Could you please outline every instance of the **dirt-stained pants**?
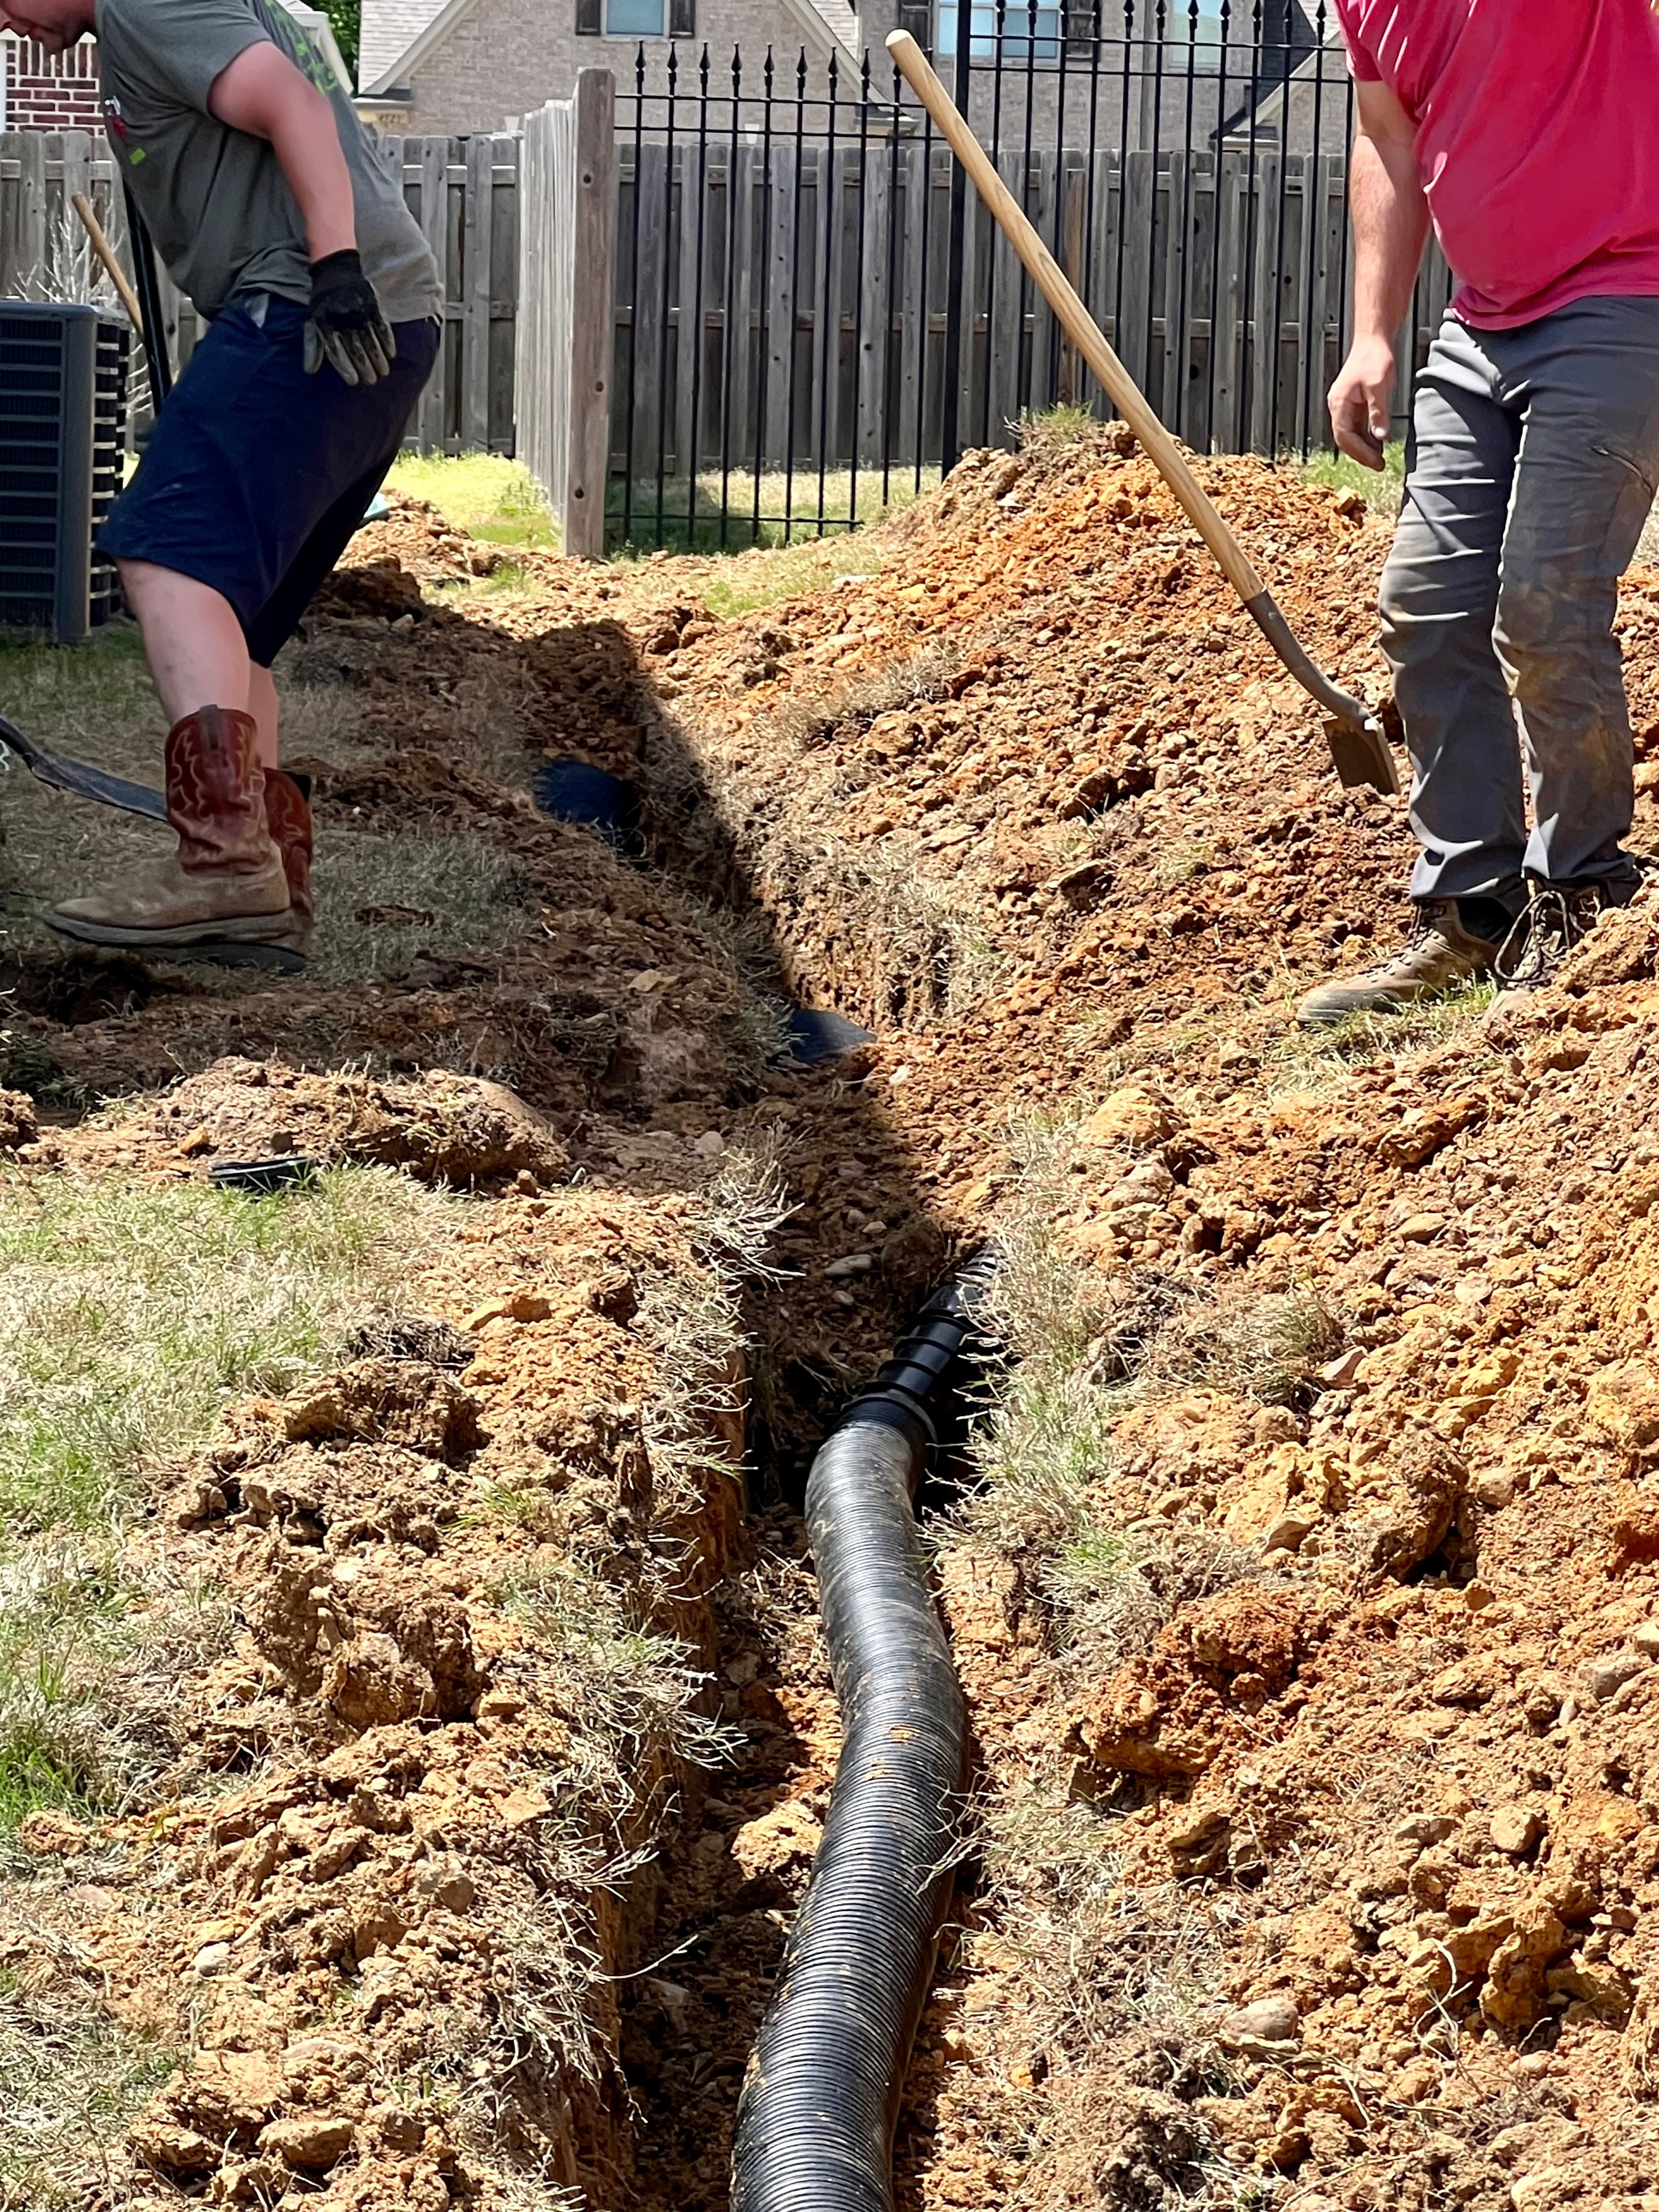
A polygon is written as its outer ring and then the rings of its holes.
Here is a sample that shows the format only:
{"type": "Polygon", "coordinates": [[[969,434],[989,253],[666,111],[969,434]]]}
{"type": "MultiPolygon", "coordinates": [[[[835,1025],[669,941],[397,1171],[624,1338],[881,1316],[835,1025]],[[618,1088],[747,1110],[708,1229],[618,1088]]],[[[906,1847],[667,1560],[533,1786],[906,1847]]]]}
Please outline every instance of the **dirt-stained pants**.
{"type": "Polygon", "coordinates": [[[1528,877],[1560,885],[1602,885],[1615,903],[1632,896],[1638,872],[1620,847],[1633,812],[1632,739],[1613,623],[1619,580],[1632,556],[1659,483],[1659,299],[1610,297],[1583,301],[1516,330],[1475,331],[1448,315],[1417,387],[1403,509],[1380,590],[1383,640],[1413,766],[1410,823],[1423,848],[1410,887],[1414,898],[1491,896],[1518,912],[1528,877]],[[1523,757],[1533,820],[1528,835],[1522,772],[1523,757]]]}

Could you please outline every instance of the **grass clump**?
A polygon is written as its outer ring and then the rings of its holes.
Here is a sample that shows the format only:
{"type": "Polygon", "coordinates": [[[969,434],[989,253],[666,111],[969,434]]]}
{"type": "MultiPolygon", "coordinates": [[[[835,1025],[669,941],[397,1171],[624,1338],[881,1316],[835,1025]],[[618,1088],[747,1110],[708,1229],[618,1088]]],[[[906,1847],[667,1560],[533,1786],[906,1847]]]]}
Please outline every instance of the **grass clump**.
{"type": "Polygon", "coordinates": [[[689,1646],[629,1610],[615,1582],[586,1571],[575,1558],[548,1562],[544,1552],[541,1564],[514,1572],[492,1593],[495,1601],[533,1638],[539,1689],[574,1717],[569,1759],[586,1802],[619,1813],[636,1807],[642,1777],[689,1764],[709,1768],[726,1761],[741,1740],[735,1731],[700,1709],[709,1677],[696,1665],[689,1646]]]}
{"type": "Polygon", "coordinates": [[[1373,518],[1391,522],[1397,517],[1403,491],[1406,464],[1405,441],[1391,440],[1385,449],[1384,466],[1381,471],[1368,469],[1346,456],[1333,452],[1316,453],[1298,465],[1302,482],[1338,491],[1358,491],[1373,518]]]}
{"type": "Polygon", "coordinates": [[[19,1531],[109,1527],[138,1500],[148,1463],[198,1444],[232,1395],[288,1389],[302,1374],[322,1368],[365,1310],[398,1299],[412,1246],[440,1214],[444,1201],[385,1171],[343,1168],[284,1196],[258,1200],[205,1186],[13,1174],[0,1181],[0,1522],[19,1531]]]}
{"type": "Polygon", "coordinates": [[[474,452],[457,456],[401,453],[387,476],[387,488],[428,502],[456,529],[487,542],[512,546],[557,550],[559,532],[544,493],[523,464],[491,453],[474,452]]]}
{"type": "Polygon", "coordinates": [[[508,854],[477,837],[325,831],[319,838],[319,853],[328,872],[331,896],[319,908],[309,972],[319,981],[373,981],[404,975],[417,953],[486,953],[505,948],[522,938],[532,890],[508,854]]]}
{"type": "Polygon", "coordinates": [[[1148,1350],[1139,1385],[1142,1394],[1183,1391],[1206,1387],[1272,1406],[1305,1404],[1314,1375],[1342,1348],[1344,1333],[1339,1318],[1310,1287],[1222,1301],[1197,1297],[1174,1311],[1148,1350]]]}
{"type": "Polygon", "coordinates": [[[1043,459],[1092,437],[1102,427],[1102,421],[1088,406],[1071,402],[1062,402],[1045,410],[1030,410],[1021,416],[1016,428],[1021,452],[1043,459]]]}
{"type": "Polygon", "coordinates": [[[1413,1002],[1388,1016],[1358,1012],[1328,1028],[1309,1030],[1289,1025],[1268,1048],[1269,1097],[1317,1090],[1342,1082],[1352,1070],[1406,1054],[1436,1051],[1455,1042],[1466,1041],[1494,1002],[1499,988],[1493,980],[1475,980],[1457,989],[1413,1002]]]}

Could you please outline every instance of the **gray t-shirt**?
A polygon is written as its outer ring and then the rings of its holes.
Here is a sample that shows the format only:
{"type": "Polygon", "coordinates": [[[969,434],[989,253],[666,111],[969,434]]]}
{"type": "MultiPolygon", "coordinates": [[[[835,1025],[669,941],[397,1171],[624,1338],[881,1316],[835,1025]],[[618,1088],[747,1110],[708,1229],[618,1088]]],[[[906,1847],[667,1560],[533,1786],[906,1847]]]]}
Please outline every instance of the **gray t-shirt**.
{"type": "Polygon", "coordinates": [[[215,316],[236,294],[269,292],[304,303],[311,294],[303,222],[269,143],[225,125],[208,111],[209,93],[216,79],[243,51],[264,40],[276,44],[331,100],[354,189],[357,246],[387,321],[393,324],[441,315],[442,301],[434,260],[381,149],[368,137],[347,94],[301,24],[273,0],[96,0],[96,24],[106,130],[135,201],[173,279],[204,315],[215,316]]]}

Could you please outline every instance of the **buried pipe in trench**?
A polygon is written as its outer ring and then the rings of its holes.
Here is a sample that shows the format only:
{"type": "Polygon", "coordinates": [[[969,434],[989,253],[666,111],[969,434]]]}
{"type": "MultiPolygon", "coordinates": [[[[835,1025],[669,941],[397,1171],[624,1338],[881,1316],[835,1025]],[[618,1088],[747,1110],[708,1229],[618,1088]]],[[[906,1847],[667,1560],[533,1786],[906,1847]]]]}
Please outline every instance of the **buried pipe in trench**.
{"type": "Polygon", "coordinates": [[[928,1991],[952,1877],[949,1866],[967,1754],[966,1708],[930,1589],[911,1502],[955,1401],[963,1355],[989,1273],[977,1262],[927,1300],[912,1330],[817,1453],[806,1486],[806,1519],[844,1739],[822,1838],[745,2077],[737,2118],[731,2193],[732,2212],[891,2212],[891,2155],[906,2069],[928,1991]]]}

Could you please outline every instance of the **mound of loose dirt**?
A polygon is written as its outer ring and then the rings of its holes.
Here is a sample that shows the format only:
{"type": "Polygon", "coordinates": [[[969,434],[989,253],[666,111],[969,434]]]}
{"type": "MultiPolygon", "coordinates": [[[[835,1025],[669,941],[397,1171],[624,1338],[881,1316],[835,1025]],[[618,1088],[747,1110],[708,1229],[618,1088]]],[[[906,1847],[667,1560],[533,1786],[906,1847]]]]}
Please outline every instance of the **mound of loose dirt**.
{"type": "MultiPolygon", "coordinates": [[[[742,1424],[728,1339],[715,1332],[671,1352],[653,1300],[694,1301],[702,1273],[677,1206],[560,1194],[483,1212],[428,1282],[446,1365],[402,1349],[365,1357],[282,1401],[238,1407],[168,1507],[173,1570],[230,1595],[242,1632],[230,1656],[179,1681],[165,1806],[102,1833],[101,1887],[88,1892],[76,1941],[125,2030],[189,2053],[131,2127],[111,2200],[128,2206],[300,2201],[356,2212],[462,2203],[508,2208],[520,2172],[620,2203],[631,2151],[614,2055],[618,2026],[613,1978],[633,1966],[656,1902],[651,1864],[696,1796],[682,1742],[629,1692],[632,1638],[671,1638],[694,1668],[713,1656],[708,1594],[736,1556],[742,1424]],[[694,1408],[696,1449],[678,1458],[654,1442],[665,1407],[681,1423],[694,1408]]],[[[46,1854],[86,1840],[41,1820],[24,1841],[46,1854]]],[[[8,1952],[19,1972],[42,1970],[21,1930],[8,1952]]]]}
{"type": "Polygon", "coordinates": [[[514,1178],[529,1189],[563,1179],[568,1154],[540,1115],[501,1085],[432,1071],[410,1082],[381,1082],[359,1076],[309,1074],[274,1061],[226,1060],[117,1116],[111,1124],[46,1140],[49,1152],[89,1169],[141,1165],[148,1171],[172,1166],[202,1173],[223,1162],[300,1155],[329,1165],[349,1162],[400,1168],[423,1182],[474,1187],[514,1178]]]}

